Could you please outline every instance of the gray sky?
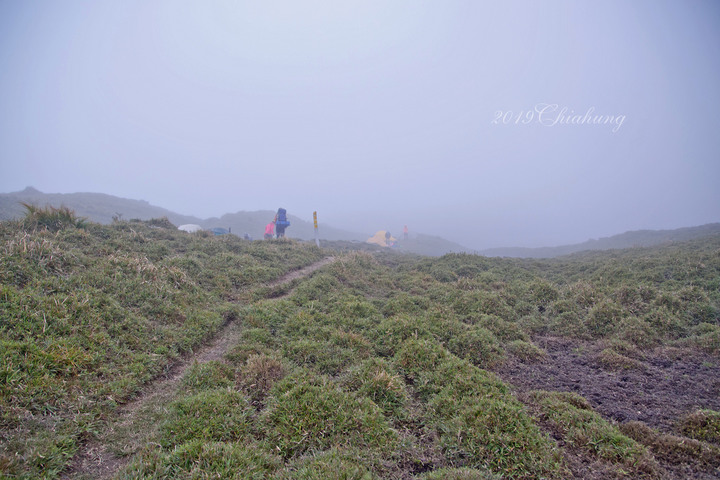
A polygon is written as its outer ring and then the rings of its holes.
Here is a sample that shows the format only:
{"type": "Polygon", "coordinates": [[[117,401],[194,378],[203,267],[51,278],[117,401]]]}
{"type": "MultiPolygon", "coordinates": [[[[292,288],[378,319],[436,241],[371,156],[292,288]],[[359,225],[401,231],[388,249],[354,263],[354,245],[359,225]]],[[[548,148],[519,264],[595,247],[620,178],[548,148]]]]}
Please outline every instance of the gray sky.
{"type": "Polygon", "coordinates": [[[676,228],[720,221],[720,2],[711,1],[336,1],[40,1],[0,0],[0,192],[16,191],[31,185],[47,193],[89,191],[145,200],[180,213],[206,217],[244,210],[287,208],[290,213],[310,220],[317,209],[321,221],[362,232],[388,229],[399,233],[404,223],[413,231],[439,235],[470,247],[541,246],[576,242],[636,229],[676,228]]]}

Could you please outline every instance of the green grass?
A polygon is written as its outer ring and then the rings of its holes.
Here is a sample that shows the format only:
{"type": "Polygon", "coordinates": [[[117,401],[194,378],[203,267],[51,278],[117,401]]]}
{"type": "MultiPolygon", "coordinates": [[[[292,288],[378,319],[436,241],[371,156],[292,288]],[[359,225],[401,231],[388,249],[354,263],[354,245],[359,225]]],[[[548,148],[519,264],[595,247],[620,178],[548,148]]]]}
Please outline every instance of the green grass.
{"type": "Polygon", "coordinates": [[[657,459],[676,465],[686,465],[695,463],[710,470],[720,468],[720,447],[691,438],[658,432],[641,422],[631,421],[619,426],[622,433],[649,448],[657,459]]]}
{"type": "Polygon", "coordinates": [[[677,427],[679,432],[691,438],[708,442],[720,445],[720,412],[706,409],[693,412],[680,419],[677,427]]]}
{"type": "Polygon", "coordinates": [[[134,455],[115,478],[427,479],[568,478],[571,473],[563,458],[568,451],[613,466],[615,473],[650,477],[664,473],[656,460],[680,454],[712,466],[719,436],[716,411],[701,410],[678,420],[676,437],[621,427],[599,416],[581,396],[556,392],[535,392],[524,405],[491,369],[514,359],[527,363],[548,361],[548,355],[533,342],[537,335],[569,337],[602,345],[596,363],[611,372],[645,367],[645,352],[662,345],[718,355],[720,332],[720,239],[712,237],[684,245],[571,256],[552,260],[493,259],[456,253],[434,259],[382,252],[334,252],[338,260],[309,277],[275,288],[267,284],[332,253],[295,241],[247,242],[232,236],[187,235],[163,221],[116,222],[108,227],[78,220],[70,211],[34,210],[25,220],[0,223],[0,477],[57,478],[86,443],[113,440],[113,451],[134,455]],[[115,418],[119,405],[129,402],[182,358],[189,357],[230,321],[239,322],[240,336],[220,361],[190,364],[169,402],[121,427],[115,418]],[[126,449],[122,431],[138,433],[126,449]]]}
{"type": "Polygon", "coordinates": [[[205,238],[140,222],[119,222],[109,226],[73,221],[73,212],[32,209],[24,221],[0,223],[0,403],[2,435],[0,439],[0,472],[8,475],[53,476],[65,466],[81,443],[93,436],[110,413],[181,356],[186,355],[210,337],[222,324],[239,316],[239,307],[229,302],[251,287],[322,258],[323,253],[318,248],[286,242],[250,243],[234,238],[205,238]],[[233,281],[235,275],[250,269],[243,281],[233,281]]]}
{"type": "Polygon", "coordinates": [[[123,480],[168,479],[191,480],[206,478],[211,478],[260,480],[268,478],[282,467],[282,461],[278,456],[268,453],[260,445],[219,442],[202,439],[185,443],[170,451],[165,451],[158,448],[150,448],[141,454],[137,460],[115,477],[123,480]]]}
{"type": "Polygon", "coordinates": [[[274,388],[273,395],[261,420],[266,427],[268,439],[276,448],[279,454],[286,458],[293,458],[311,451],[322,451],[339,444],[360,449],[368,455],[379,455],[386,449],[392,451],[397,448],[398,436],[387,422],[378,406],[364,397],[353,397],[334,385],[320,378],[314,381],[301,371],[282,380],[274,388]]]}
{"type": "Polygon", "coordinates": [[[614,425],[603,418],[591,408],[587,401],[578,395],[573,393],[536,391],[530,395],[539,405],[542,416],[551,424],[567,443],[575,448],[583,449],[592,455],[604,460],[616,463],[620,463],[633,470],[636,475],[647,475],[655,478],[659,468],[645,446],[626,436],[614,425]]]}

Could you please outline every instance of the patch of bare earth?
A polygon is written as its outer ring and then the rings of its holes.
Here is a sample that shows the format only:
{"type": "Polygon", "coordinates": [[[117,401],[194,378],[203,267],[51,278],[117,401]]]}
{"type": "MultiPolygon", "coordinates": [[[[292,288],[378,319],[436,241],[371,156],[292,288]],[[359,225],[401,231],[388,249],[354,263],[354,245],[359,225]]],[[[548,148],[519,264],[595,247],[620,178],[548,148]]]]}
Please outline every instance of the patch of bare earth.
{"type": "MultiPolygon", "coordinates": [[[[118,408],[115,414],[115,418],[108,421],[107,430],[96,439],[89,441],[79,450],[68,470],[61,478],[66,479],[108,479],[128,463],[132,455],[142,448],[155,430],[164,416],[164,406],[170,402],[177,393],[179,383],[188,367],[194,364],[221,360],[226,351],[240,340],[242,329],[239,321],[230,321],[222,327],[210,341],[191,355],[179,361],[164,374],[145,386],[132,401],[118,408]]],[[[320,268],[334,261],[334,257],[327,257],[322,260],[296,271],[291,272],[267,285],[271,288],[279,287],[308,276],[320,268]]],[[[290,295],[293,291],[287,291],[282,296],[290,295]]]]}
{"type": "MultiPolygon", "coordinates": [[[[624,366],[612,365],[603,362],[603,351],[608,345],[556,337],[540,337],[533,341],[548,353],[544,362],[526,363],[511,357],[504,365],[493,369],[505,382],[513,386],[519,398],[524,398],[524,393],[534,390],[575,392],[587,399],[595,410],[604,417],[621,424],[637,420],[663,434],[672,434],[677,421],[684,415],[698,409],[720,410],[720,359],[703,353],[688,349],[662,348],[645,352],[624,366]]],[[[720,465],[709,465],[699,462],[679,463],[653,451],[663,470],[663,479],[703,479],[720,478],[720,465]]],[[[581,452],[568,449],[566,459],[576,478],[626,478],[622,472],[581,452]]]]}

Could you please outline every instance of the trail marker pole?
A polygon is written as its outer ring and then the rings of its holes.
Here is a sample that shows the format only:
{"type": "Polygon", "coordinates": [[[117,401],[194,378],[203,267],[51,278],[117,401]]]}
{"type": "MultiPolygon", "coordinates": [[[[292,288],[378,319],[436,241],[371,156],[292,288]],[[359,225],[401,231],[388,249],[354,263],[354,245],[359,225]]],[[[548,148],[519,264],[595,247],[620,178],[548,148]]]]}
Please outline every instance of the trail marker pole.
{"type": "Polygon", "coordinates": [[[314,211],[313,214],[314,221],[314,225],[315,241],[317,246],[320,247],[320,244],[318,234],[317,212],[318,211],[314,211]]]}

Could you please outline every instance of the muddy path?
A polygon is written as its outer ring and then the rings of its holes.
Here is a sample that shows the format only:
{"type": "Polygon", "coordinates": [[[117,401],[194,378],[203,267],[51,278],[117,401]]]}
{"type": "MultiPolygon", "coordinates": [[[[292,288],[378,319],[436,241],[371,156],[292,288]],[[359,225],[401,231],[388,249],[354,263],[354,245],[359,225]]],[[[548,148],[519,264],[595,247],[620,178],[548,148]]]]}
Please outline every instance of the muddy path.
{"type": "Polygon", "coordinates": [[[547,359],[543,362],[525,364],[513,358],[494,371],[505,381],[521,392],[537,389],[574,392],[586,398],[597,412],[605,417],[621,423],[633,420],[640,421],[663,432],[672,432],[676,421],[685,414],[700,408],[720,410],[720,359],[695,351],[683,349],[662,348],[642,353],[642,357],[630,368],[610,368],[601,361],[601,353],[606,345],[556,337],[535,338],[535,344],[547,351],[547,359]]]}
{"type": "MultiPolygon", "coordinates": [[[[95,439],[88,441],[78,452],[62,479],[108,479],[131,460],[133,454],[143,445],[152,433],[151,429],[138,428],[136,420],[140,417],[144,424],[161,420],[165,405],[171,401],[176,394],[179,383],[188,368],[195,363],[202,363],[221,360],[226,351],[239,341],[242,331],[241,321],[235,320],[222,326],[209,342],[202,346],[191,355],[180,360],[162,375],[146,385],[133,400],[122,406],[114,413],[115,418],[109,421],[105,431],[95,439]]],[[[290,273],[264,286],[271,289],[289,285],[295,281],[309,276],[317,270],[333,262],[336,257],[327,257],[319,261],[290,273]]],[[[272,298],[281,298],[293,294],[291,290],[272,298]]]]}
{"type": "MultiPolygon", "coordinates": [[[[534,338],[535,344],[547,351],[547,359],[537,363],[525,363],[513,358],[493,370],[512,388],[519,399],[528,401],[527,391],[538,390],[574,392],[586,398],[595,410],[605,418],[620,424],[638,420],[668,437],[677,434],[677,422],[685,415],[699,409],[720,410],[720,358],[687,349],[663,348],[643,352],[625,366],[609,365],[603,361],[602,351],[608,346],[600,342],[594,343],[555,337],[534,338]]],[[[658,478],[669,480],[706,480],[720,478],[720,465],[703,463],[692,457],[679,459],[661,449],[652,453],[663,469],[658,478]]],[[[565,460],[575,478],[591,480],[627,478],[616,466],[592,456],[580,449],[569,447],[564,450],[565,460]]],[[[552,435],[552,427],[545,425],[544,429],[552,435]]]]}

